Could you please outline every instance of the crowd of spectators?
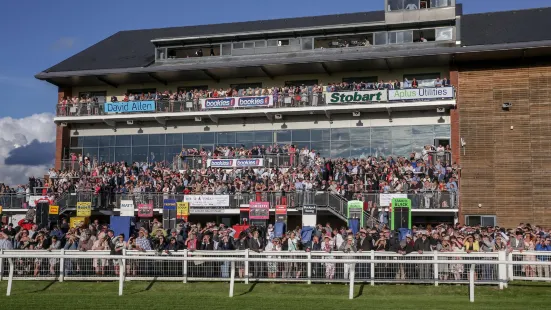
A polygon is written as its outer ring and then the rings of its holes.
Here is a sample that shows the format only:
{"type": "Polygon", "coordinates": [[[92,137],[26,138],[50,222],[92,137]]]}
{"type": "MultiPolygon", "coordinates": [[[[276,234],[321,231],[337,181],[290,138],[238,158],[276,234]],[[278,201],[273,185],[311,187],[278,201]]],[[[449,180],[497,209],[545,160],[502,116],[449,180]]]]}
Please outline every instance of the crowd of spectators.
{"type": "MultiPolygon", "coordinates": [[[[432,87],[443,87],[450,86],[450,81],[445,76],[443,79],[437,78],[433,80],[424,80],[420,82],[415,77],[411,81],[405,77],[403,82],[396,80],[373,82],[366,82],[362,81],[323,84],[276,87],[262,87],[206,89],[180,89],[176,91],[168,90],[164,91],[135,93],[127,93],[121,96],[111,96],[110,102],[124,102],[153,100],[164,103],[157,106],[157,110],[166,112],[187,111],[190,107],[183,103],[192,102],[192,109],[202,110],[199,99],[254,96],[273,96],[274,106],[294,106],[307,105],[316,106],[323,103],[323,92],[346,91],[401,89],[432,87]]],[[[95,96],[86,94],[81,96],[63,97],[58,104],[59,108],[58,112],[62,115],[93,115],[103,113],[101,100],[106,100],[106,98],[99,99],[95,96]]]]}
{"type": "MultiPolygon", "coordinates": [[[[386,226],[360,228],[355,234],[349,226],[333,227],[329,224],[314,227],[296,227],[277,236],[273,226],[263,227],[250,226],[238,233],[234,228],[212,222],[202,225],[181,220],[174,229],[165,229],[157,219],[145,222],[137,222],[127,241],[124,235],[115,235],[108,225],[95,220],[89,224],[71,228],[65,219],[53,227],[41,229],[28,217],[19,222],[16,228],[11,224],[0,227],[0,249],[41,250],[52,250],[109,251],[113,255],[121,255],[123,250],[154,251],[158,254],[171,254],[186,249],[191,252],[198,251],[225,251],[249,249],[253,253],[266,251],[270,252],[327,253],[323,256],[331,258],[331,253],[358,253],[372,251],[403,254],[433,252],[450,253],[450,264],[439,264],[439,276],[441,280],[466,280],[467,267],[453,262],[453,253],[535,251],[534,255],[523,255],[525,261],[551,261],[551,255],[537,255],[538,251],[551,253],[551,228],[547,231],[541,227],[522,223],[512,230],[496,226],[472,226],[442,224],[437,226],[415,227],[407,231],[398,230],[392,231],[386,226]]],[[[408,264],[406,260],[403,264],[375,264],[375,278],[406,280],[407,279],[433,280],[433,264],[408,264]]],[[[267,276],[271,278],[299,278],[306,268],[305,263],[258,263],[250,263],[250,274],[256,277],[267,276]]],[[[312,269],[312,278],[347,279],[351,268],[356,268],[357,278],[370,278],[370,268],[361,263],[354,266],[350,264],[314,263],[312,269]]],[[[100,275],[119,272],[118,260],[94,259],[92,264],[79,260],[65,260],[64,274],[100,275]]],[[[36,276],[56,273],[60,263],[58,259],[18,259],[16,267],[18,274],[32,274],[36,276]]],[[[229,277],[229,262],[204,262],[204,266],[192,265],[191,275],[210,277],[229,277]]],[[[181,268],[171,268],[167,264],[159,266],[132,261],[127,266],[127,275],[152,272],[160,273],[181,272],[181,268]]],[[[517,276],[549,278],[550,266],[529,265],[515,265],[514,271],[517,276]]],[[[475,277],[482,280],[495,280],[497,267],[493,265],[478,264],[475,277]]],[[[240,263],[236,265],[239,277],[244,277],[244,264],[240,263]]]]}

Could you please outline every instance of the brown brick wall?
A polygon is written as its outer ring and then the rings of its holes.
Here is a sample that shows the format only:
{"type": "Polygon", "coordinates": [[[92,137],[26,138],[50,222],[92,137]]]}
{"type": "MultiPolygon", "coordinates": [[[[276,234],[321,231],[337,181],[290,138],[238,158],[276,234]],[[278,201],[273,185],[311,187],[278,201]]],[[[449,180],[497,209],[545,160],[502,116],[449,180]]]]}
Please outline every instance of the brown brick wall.
{"type": "MultiPolygon", "coordinates": [[[[461,210],[460,221],[464,222],[464,215],[497,215],[497,224],[508,227],[515,227],[521,222],[551,226],[551,135],[551,65],[524,65],[515,67],[473,68],[459,68],[458,88],[459,92],[458,105],[460,136],[466,141],[466,147],[460,153],[462,170],[461,189],[461,210]],[[511,111],[503,111],[501,105],[506,102],[512,103],[511,111]],[[483,204],[479,209],[478,204],[483,204]]],[[[452,127],[454,118],[452,113],[452,127]]]]}
{"type": "MultiPolygon", "coordinates": [[[[55,162],[55,169],[61,169],[61,161],[63,157],[63,152],[64,148],[69,147],[70,136],[68,127],[63,127],[58,124],[56,128],[56,139],[55,162]]],[[[72,96],[72,92],[71,88],[58,88],[58,103],[63,97],[72,96]]]]}

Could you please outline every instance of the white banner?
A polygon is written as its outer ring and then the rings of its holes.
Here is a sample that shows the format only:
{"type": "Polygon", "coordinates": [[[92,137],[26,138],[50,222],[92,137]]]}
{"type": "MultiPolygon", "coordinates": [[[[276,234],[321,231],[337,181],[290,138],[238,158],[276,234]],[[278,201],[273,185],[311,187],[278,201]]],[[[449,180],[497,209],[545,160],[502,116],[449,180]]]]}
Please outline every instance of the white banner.
{"type": "Polygon", "coordinates": [[[393,198],[407,198],[407,194],[380,194],[380,199],[379,206],[382,207],[389,207],[391,203],[393,198]]]}
{"type": "Polygon", "coordinates": [[[225,109],[242,108],[265,107],[273,107],[273,95],[268,95],[266,96],[261,96],[239,97],[215,98],[210,98],[200,99],[202,109],[225,109]]]}
{"type": "Polygon", "coordinates": [[[407,89],[393,90],[389,90],[389,100],[392,101],[414,100],[431,99],[454,99],[454,92],[453,87],[439,87],[437,88],[417,88],[407,89]]]}
{"type": "Polygon", "coordinates": [[[325,104],[335,104],[358,103],[367,103],[387,101],[387,90],[371,90],[369,91],[358,91],[336,92],[330,92],[326,93],[325,100],[325,104]]]}
{"type": "Polygon", "coordinates": [[[131,217],[135,216],[135,208],[132,200],[121,200],[120,207],[120,216],[131,216],[131,217]]]}
{"type": "Polygon", "coordinates": [[[185,195],[183,202],[189,202],[190,207],[225,207],[229,206],[229,195],[185,195]]]}
{"type": "Polygon", "coordinates": [[[249,159],[207,159],[207,167],[220,168],[231,168],[235,167],[239,168],[258,167],[264,167],[264,159],[256,158],[251,158],[249,159]]]}
{"type": "Polygon", "coordinates": [[[41,200],[49,200],[49,197],[44,195],[33,195],[29,196],[28,206],[31,207],[36,207],[36,201],[41,200]]]}

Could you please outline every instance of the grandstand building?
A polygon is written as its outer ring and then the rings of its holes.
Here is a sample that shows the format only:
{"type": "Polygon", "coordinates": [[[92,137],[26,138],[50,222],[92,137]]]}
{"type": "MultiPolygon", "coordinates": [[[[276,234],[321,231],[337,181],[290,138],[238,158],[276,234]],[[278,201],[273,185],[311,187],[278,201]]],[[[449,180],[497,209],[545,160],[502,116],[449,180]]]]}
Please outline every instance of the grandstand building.
{"type": "MultiPolygon", "coordinates": [[[[291,144],[315,150],[327,158],[357,158],[369,156],[409,156],[413,152],[422,152],[425,145],[450,146],[443,159],[462,167],[459,194],[442,206],[412,210],[415,223],[457,222],[514,227],[520,222],[546,223],[551,221],[551,210],[547,204],[551,191],[548,167],[551,163],[551,67],[545,58],[551,54],[551,8],[465,15],[455,0],[408,1],[386,0],[384,11],[141,30],[121,31],[36,75],[40,79],[59,87],[56,109],[56,169],[70,165],[70,153],[82,154],[101,162],[167,161],[179,166],[178,155],[183,147],[212,149],[217,145],[240,146],[291,144]],[[172,93],[206,90],[226,91],[231,88],[238,92],[226,96],[171,98],[172,93]],[[362,90],[330,91],[330,85],[344,83],[363,85],[362,90]],[[255,92],[255,89],[299,87],[294,94],[255,92]],[[63,104],[63,98],[91,96],[98,100],[74,105],[63,104]],[[142,94],[155,96],[162,91],[164,98],[140,98],[142,94]]],[[[318,216],[346,216],[337,210],[342,201],[329,199],[307,202],[318,204],[318,216]]],[[[221,218],[240,212],[236,210],[196,210],[202,214],[215,214],[221,218]]],[[[251,165],[275,166],[282,164],[279,158],[266,158],[251,165]]],[[[288,212],[300,212],[302,205],[298,204],[288,212]]],[[[232,161],[220,165],[236,165],[232,161]]]]}

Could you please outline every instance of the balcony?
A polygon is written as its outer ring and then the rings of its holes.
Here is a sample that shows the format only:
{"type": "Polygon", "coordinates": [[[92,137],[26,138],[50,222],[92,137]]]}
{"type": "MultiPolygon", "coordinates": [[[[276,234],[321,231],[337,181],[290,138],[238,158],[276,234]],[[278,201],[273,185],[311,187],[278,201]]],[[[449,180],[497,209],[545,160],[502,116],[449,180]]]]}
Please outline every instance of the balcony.
{"type": "Polygon", "coordinates": [[[455,89],[451,87],[438,87],[436,88],[416,88],[391,90],[385,89],[373,89],[358,91],[318,92],[309,91],[294,95],[260,95],[219,98],[191,98],[183,100],[153,100],[118,102],[61,104],[56,107],[56,122],[81,121],[100,121],[122,119],[126,120],[130,118],[144,120],[157,120],[165,118],[182,118],[207,117],[216,122],[218,118],[239,115],[240,117],[265,116],[271,119],[276,113],[295,114],[318,114],[347,113],[353,111],[363,111],[368,112],[426,110],[438,108],[449,108],[455,106],[455,89]]]}

